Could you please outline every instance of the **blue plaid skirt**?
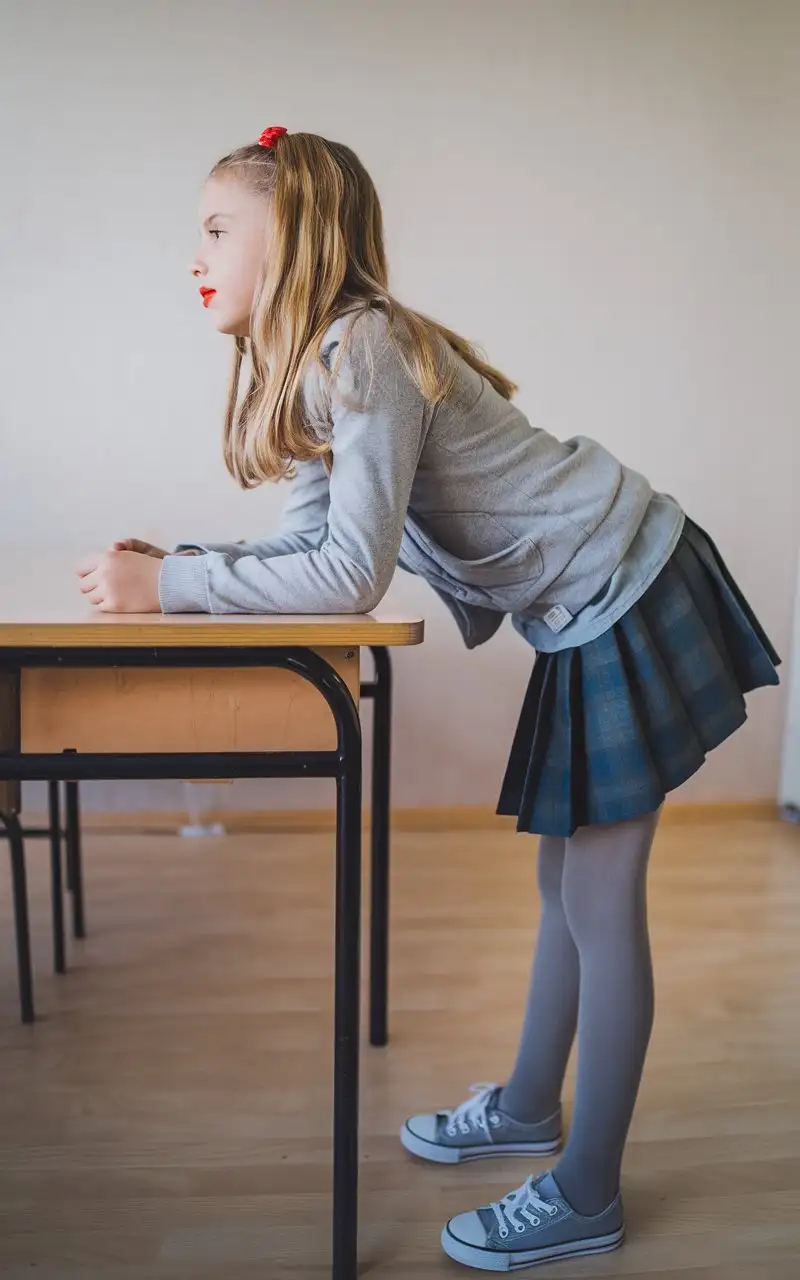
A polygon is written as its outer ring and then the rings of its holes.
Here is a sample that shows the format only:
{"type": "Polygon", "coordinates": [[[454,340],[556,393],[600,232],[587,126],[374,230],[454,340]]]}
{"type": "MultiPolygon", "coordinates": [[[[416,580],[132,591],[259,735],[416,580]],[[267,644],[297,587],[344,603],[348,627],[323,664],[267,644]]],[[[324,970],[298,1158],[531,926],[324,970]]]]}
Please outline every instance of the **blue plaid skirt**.
{"type": "Polygon", "coordinates": [[[580,826],[617,822],[657,810],[667,795],[699,769],[709,752],[741,726],[747,717],[744,695],[757,687],[779,684],[776,668],[781,661],[709,536],[689,519],[668,563],[637,603],[608,631],[584,645],[537,655],[512,745],[497,812],[516,816],[518,831],[568,837],[580,826]]]}

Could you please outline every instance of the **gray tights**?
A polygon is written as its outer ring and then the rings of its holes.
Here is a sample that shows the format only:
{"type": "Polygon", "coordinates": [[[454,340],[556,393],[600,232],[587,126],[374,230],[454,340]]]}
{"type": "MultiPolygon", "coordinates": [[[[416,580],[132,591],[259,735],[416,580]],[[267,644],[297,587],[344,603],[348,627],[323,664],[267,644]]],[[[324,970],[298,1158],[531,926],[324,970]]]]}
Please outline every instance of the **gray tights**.
{"type": "Polygon", "coordinates": [[[648,861],[659,813],[616,824],[581,828],[569,839],[542,837],[539,854],[539,884],[542,903],[541,921],[517,1062],[500,1099],[501,1108],[516,1119],[533,1124],[556,1111],[576,1027],[578,1032],[577,1078],[572,1123],[567,1144],[553,1173],[567,1199],[578,1213],[596,1214],[606,1207],[618,1192],[622,1155],[636,1100],[654,1017],[654,990],[646,905],[646,877],[648,861]]]}

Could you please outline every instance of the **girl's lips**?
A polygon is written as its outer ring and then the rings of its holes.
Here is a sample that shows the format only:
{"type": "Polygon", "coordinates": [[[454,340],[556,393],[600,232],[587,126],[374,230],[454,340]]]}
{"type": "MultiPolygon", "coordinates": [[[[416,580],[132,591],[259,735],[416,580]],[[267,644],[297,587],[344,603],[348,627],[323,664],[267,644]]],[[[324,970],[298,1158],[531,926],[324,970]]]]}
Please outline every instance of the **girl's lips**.
{"type": "Polygon", "coordinates": [[[207,307],[210,301],[216,293],[215,289],[201,288],[200,293],[202,297],[204,307],[207,307]]]}

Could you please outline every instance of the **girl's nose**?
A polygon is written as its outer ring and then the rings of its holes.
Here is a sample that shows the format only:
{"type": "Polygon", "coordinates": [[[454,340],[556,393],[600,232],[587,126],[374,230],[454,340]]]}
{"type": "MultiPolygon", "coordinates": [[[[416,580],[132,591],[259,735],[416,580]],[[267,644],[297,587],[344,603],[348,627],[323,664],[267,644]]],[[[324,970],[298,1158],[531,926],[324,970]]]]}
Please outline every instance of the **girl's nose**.
{"type": "Polygon", "coordinates": [[[200,260],[196,258],[190,265],[189,269],[191,274],[196,278],[206,275],[207,269],[204,263],[200,260]]]}

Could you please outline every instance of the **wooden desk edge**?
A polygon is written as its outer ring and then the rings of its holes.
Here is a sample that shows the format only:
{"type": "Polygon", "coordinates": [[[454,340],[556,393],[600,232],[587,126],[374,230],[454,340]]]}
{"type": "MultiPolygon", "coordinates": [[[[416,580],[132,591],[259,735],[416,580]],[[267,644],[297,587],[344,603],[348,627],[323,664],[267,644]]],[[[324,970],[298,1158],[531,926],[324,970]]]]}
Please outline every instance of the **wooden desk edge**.
{"type": "Polygon", "coordinates": [[[59,623],[0,623],[0,650],[50,647],[99,649],[139,647],[196,648],[284,647],[369,646],[404,647],[422,644],[424,637],[424,619],[413,619],[380,621],[368,615],[353,615],[353,621],[326,622],[320,619],[313,622],[272,621],[268,624],[218,621],[211,624],[193,620],[199,615],[190,615],[193,623],[177,622],[184,615],[172,615],[177,621],[143,622],[125,622],[121,616],[118,624],[99,622],[59,623]]]}

